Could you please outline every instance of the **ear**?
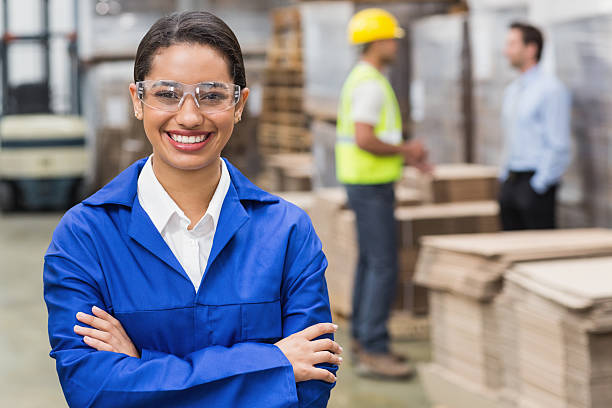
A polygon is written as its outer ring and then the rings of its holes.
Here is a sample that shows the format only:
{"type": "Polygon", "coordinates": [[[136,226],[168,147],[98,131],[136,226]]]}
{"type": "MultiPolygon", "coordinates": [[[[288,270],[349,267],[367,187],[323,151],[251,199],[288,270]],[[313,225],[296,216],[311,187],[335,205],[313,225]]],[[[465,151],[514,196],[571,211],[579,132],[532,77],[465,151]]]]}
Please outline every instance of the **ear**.
{"type": "Polygon", "coordinates": [[[234,122],[237,123],[240,121],[246,104],[246,102],[250,93],[250,89],[249,88],[245,88],[241,90],[240,100],[237,103],[234,115],[234,122]]]}
{"type": "Polygon", "coordinates": [[[143,120],[143,116],[142,103],[138,97],[137,92],[137,87],[135,83],[131,83],[129,87],[129,89],[133,105],[135,117],[139,120],[143,120]]]}
{"type": "Polygon", "coordinates": [[[526,48],[528,52],[528,56],[537,62],[537,59],[538,47],[536,44],[530,43],[526,45],[526,48]]]}

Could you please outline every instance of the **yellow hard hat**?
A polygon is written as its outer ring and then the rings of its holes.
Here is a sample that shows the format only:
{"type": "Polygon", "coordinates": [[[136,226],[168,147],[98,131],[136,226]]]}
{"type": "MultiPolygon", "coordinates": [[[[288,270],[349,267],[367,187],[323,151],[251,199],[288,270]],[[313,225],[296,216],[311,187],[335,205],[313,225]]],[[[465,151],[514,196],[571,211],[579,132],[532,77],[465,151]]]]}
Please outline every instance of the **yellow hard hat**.
{"type": "Polygon", "coordinates": [[[380,40],[399,38],[404,38],[405,32],[399,25],[395,17],[387,11],[379,8],[368,8],[356,13],[351,19],[348,26],[349,43],[354,44],[362,44],[380,40]]]}

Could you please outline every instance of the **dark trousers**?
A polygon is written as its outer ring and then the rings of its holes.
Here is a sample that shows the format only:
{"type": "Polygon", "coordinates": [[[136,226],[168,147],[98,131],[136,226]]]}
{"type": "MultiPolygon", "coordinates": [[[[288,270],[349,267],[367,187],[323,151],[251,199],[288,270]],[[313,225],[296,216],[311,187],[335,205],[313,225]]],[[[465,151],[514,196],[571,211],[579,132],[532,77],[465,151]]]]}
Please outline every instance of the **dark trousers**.
{"type": "Polygon", "coordinates": [[[396,224],[394,213],[395,198],[393,184],[382,184],[380,185],[346,185],[349,204],[355,213],[359,252],[353,294],[352,333],[353,337],[360,342],[365,350],[374,353],[385,353],[389,351],[389,336],[387,324],[395,294],[398,275],[396,224]]]}
{"type": "Polygon", "coordinates": [[[535,172],[511,172],[508,178],[501,187],[499,199],[501,215],[501,219],[503,230],[552,229],[556,228],[556,199],[557,185],[550,187],[545,193],[541,194],[536,193],[530,185],[530,181],[535,172]]]}

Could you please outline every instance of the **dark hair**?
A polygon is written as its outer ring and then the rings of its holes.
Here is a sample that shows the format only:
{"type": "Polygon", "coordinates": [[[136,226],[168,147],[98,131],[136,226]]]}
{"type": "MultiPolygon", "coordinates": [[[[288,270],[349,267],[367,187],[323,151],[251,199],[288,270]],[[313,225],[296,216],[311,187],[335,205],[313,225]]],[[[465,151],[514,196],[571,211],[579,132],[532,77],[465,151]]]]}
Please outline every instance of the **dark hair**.
{"type": "Polygon", "coordinates": [[[230,75],[234,83],[242,88],[246,88],[246,77],[241,49],[235,34],[222,20],[209,12],[197,11],[190,11],[186,12],[176,13],[161,18],[154,23],[142,39],[138,47],[135,59],[134,72],[134,82],[142,81],[151,70],[152,59],[159,50],[180,43],[207,45],[214,48],[223,54],[228,63],[230,75]]]}
{"type": "Polygon", "coordinates": [[[525,45],[534,44],[537,46],[536,60],[538,63],[540,61],[544,45],[544,38],[542,33],[539,29],[532,25],[518,22],[515,22],[510,25],[510,29],[514,29],[519,30],[522,34],[523,42],[525,45]]]}

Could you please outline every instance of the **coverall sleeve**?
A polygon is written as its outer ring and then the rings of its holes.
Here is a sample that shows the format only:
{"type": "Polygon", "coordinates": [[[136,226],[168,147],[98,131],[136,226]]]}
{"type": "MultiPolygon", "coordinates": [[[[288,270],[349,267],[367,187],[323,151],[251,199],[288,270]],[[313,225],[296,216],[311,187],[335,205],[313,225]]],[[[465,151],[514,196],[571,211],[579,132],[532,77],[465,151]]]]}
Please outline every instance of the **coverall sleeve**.
{"type": "MultiPolygon", "coordinates": [[[[281,296],[283,308],[283,338],[317,323],[332,321],[328,292],[324,274],[327,267],[327,261],[323,253],[321,244],[307,215],[304,212],[290,238],[288,254],[286,261],[286,275],[281,296]]],[[[300,407],[318,408],[327,406],[331,389],[336,385],[318,380],[297,383],[298,398],[300,407]]],[[[323,364],[316,367],[324,368],[335,374],[339,368],[335,365],[323,364]]],[[[333,339],[333,335],[327,335],[322,337],[333,339]]]]}
{"type": "Polygon", "coordinates": [[[44,271],[44,295],[48,310],[48,329],[52,349],[51,355],[56,361],[57,372],[68,404],[72,407],[266,407],[298,407],[297,392],[291,364],[277,346],[260,343],[238,343],[231,347],[211,346],[182,357],[144,349],[140,359],[112,352],[98,351],[87,346],[72,330],[77,322],[75,315],[78,311],[88,311],[94,305],[105,308],[100,267],[90,239],[63,219],[57,230],[45,258],[44,271]]]}

